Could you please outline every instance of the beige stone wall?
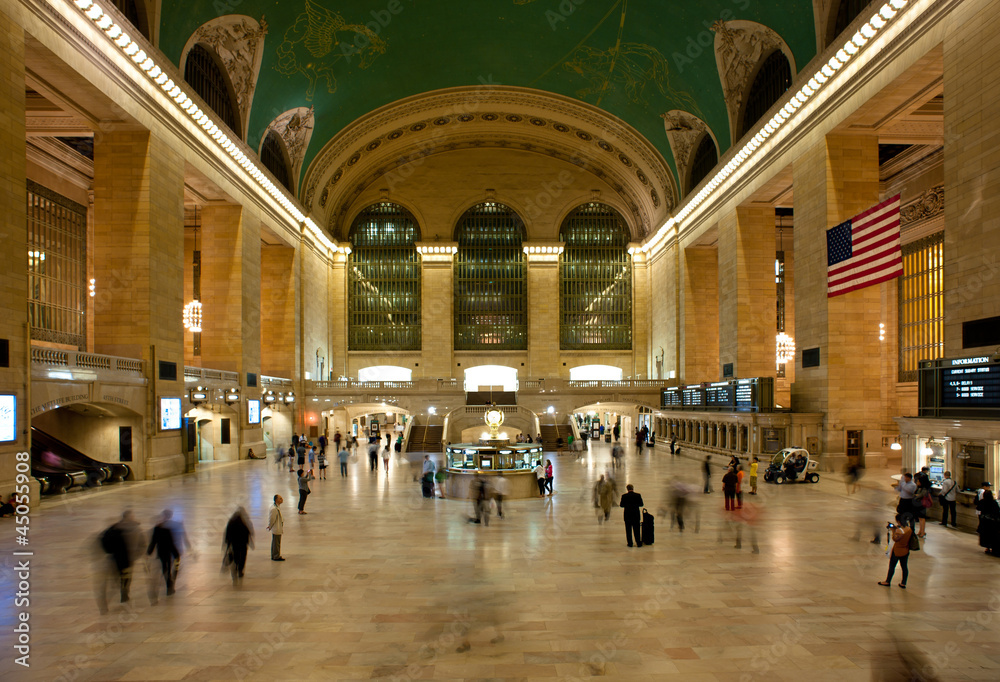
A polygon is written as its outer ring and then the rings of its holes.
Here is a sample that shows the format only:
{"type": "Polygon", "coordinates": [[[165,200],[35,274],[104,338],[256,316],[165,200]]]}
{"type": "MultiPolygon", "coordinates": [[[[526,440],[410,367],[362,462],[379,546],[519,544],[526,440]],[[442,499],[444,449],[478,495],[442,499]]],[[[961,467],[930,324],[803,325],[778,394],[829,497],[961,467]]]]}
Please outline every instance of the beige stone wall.
{"type": "Polygon", "coordinates": [[[679,377],[685,384],[717,380],[721,374],[719,362],[719,298],[718,251],[713,247],[687,247],[684,251],[682,280],[683,284],[682,336],[681,341],[682,347],[681,372],[679,377]]]}
{"type": "MultiPolygon", "coordinates": [[[[25,101],[24,32],[7,15],[0,12],[0,205],[4,217],[3,234],[3,248],[0,252],[0,290],[5,310],[0,319],[0,338],[8,339],[9,367],[0,367],[0,384],[2,392],[15,394],[17,398],[17,441],[0,444],[0,489],[7,494],[14,489],[16,453],[29,451],[29,395],[25,387],[29,375],[26,306],[28,291],[25,273],[26,254],[25,163],[25,101]]],[[[37,503],[37,486],[30,497],[37,503]]]]}
{"type": "Polygon", "coordinates": [[[718,249],[719,348],[720,376],[722,364],[733,363],[734,377],[739,378],[775,375],[775,314],[774,251],[773,239],[775,220],[774,209],[770,207],[758,208],[741,207],[720,221],[718,249]]]}
{"type": "Polygon", "coordinates": [[[323,359],[324,373],[329,373],[331,360],[330,329],[330,313],[333,308],[329,294],[331,269],[321,254],[305,246],[299,246],[299,268],[300,290],[299,307],[301,311],[300,325],[301,329],[300,363],[304,379],[307,372],[312,379],[320,379],[317,358],[323,359]]]}
{"type": "Polygon", "coordinates": [[[662,379],[669,382],[670,372],[673,371],[675,379],[681,375],[679,358],[680,348],[678,343],[679,329],[679,302],[681,288],[678,284],[677,263],[678,246],[673,244],[650,259],[649,287],[650,295],[650,350],[652,357],[650,378],[657,378],[655,366],[657,357],[662,357],[662,379]]]}
{"type": "MultiPolygon", "coordinates": [[[[644,379],[654,376],[655,368],[650,350],[651,336],[650,324],[652,315],[651,311],[650,270],[644,255],[639,254],[633,258],[632,352],[633,360],[631,368],[625,371],[625,376],[640,379],[644,379]]],[[[607,364],[602,362],[598,364],[607,364]]]]}
{"type": "Polygon", "coordinates": [[[295,295],[295,272],[296,254],[294,248],[277,245],[261,247],[261,372],[268,375],[289,378],[295,377],[296,356],[295,295]]]}
{"type": "Polygon", "coordinates": [[[945,212],[945,357],[973,355],[997,347],[993,344],[986,348],[965,348],[962,339],[962,322],[1000,315],[1000,260],[997,253],[1000,240],[1000,133],[996,124],[1000,117],[1000,85],[995,77],[1000,63],[997,47],[1000,37],[1000,1],[962,3],[955,11],[951,28],[944,42],[945,212]]]}
{"type": "MultiPolygon", "coordinates": [[[[184,287],[184,255],[183,158],[171,149],[168,142],[146,132],[112,131],[95,138],[94,223],[95,278],[106,283],[95,307],[95,351],[145,360],[150,385],[148,414],[156,416],[159,396],[182,396],[185,389],[183,382],[184,346],[182,315],[184,287]],[[157,362],[176,362],[178,381],[159,380],[157,362]]],[[[136,453],[137,477],[154,478],[179,473],[186,468],[179,431],[146,433],[145,453],[136,453]]]]}
{"type": "Polygon", "coordinates": [[[794,164],[795,210],[794,248],[796,256],[795,316],[795,335],[797,349],[795,383],[792,388],[792,408],[797,412],[826,412],[820,446],[823,454],[835,458],[846,453],[845,431],[863,430],[867,441],[878,443],[882,413],[881,348],[878,336],[878,325],[883,319],[881,286],[875,286],[828,299],[826,293],[826,230],[872,206],[879,201],[877,139],[873,137],[828,136],[825,143],[817,144],[794,164]],[[802,350],[815,347],[820,348],[820,367],[805,368],[801,366],[802,350]]]}

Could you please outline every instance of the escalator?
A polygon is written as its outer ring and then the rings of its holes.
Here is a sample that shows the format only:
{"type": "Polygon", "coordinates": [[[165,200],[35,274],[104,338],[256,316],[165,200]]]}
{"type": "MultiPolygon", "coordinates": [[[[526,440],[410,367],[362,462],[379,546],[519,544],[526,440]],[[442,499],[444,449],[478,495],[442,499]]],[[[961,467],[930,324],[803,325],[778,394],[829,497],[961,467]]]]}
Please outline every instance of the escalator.
{"type": "Polygon", "coordinates": [[[123,481],[132,474],[129,465],[119,463],[108,463],[97,461],[54,437],[32,426],[31,433],[32,475],[40,482],[42,494],[56,494],[63,493],[74,486],[85,487],[95,487],[110,483],[123,481]]]}

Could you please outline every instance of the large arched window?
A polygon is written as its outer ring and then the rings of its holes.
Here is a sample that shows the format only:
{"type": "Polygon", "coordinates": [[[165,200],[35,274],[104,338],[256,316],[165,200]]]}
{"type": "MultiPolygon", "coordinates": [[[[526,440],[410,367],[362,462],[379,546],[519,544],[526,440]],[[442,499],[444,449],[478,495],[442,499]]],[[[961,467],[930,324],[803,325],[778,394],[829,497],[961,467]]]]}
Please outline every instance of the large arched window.
{"type": "Polygon", "coordinates": [[[260,157],[263,164],[275,177],[282,186],[292,192],[291,177],[282,139],[276,131],[270,130],[265,137],[261,147],[260,157]]]}
{"type": "Polygon", "coordinates": [[[631,256],[628,252],[629,230],[623,218],[613,207],[593,202],[579,207],[566,217],[560,230],[560,238],[565,244],[560,263],[560,349],[565,350],[630,350],[632,346],[632,269],[631,256]]]}
{"type": "Polygon", "coordinates": [[[415,219],[405,208],[394,203],[382,202],[363,210],[355,219],[350,231],[352,251],[348,259],[348,330],[349,350],[421,350],[420,298],[421,294],[421,267],[415,244],[420,238],[419,228],[415,219]]]}
{"type": "Polygon", "coordinates": [[[687,190],[689,192],[693,190],[712,170],[718,162],[718,155],[714,141],[709,133],[704,133],[697,147],[692,159],[687,190]]]}
{"type": "Polygon", "coordinates": [[[486,202],[469,209],[459,220],[455,233],[458,246],[454,268],[454,350],[525,350],[527,346],[527,290],[525,261],[522,244],[526,234],[523,221],[511,208],[495,202],[486,202]]]}
{"type": "Polygon", "coordinates": [[[242,138],[236,104],[227,83],[227,78],[211,53],[199,44],[192,47],[187,56],[185,67],[185,80],[205,102],[238,137],[242,138]]]}
{"type": "Polygon", "coordinates": [[[746,96],[746,100],[739,137],[749,132],[774,103],[778,101],[790,86],[792,81],[791,66],[786,56],[779,50],[775,50],[763,62],[746,96]]]}

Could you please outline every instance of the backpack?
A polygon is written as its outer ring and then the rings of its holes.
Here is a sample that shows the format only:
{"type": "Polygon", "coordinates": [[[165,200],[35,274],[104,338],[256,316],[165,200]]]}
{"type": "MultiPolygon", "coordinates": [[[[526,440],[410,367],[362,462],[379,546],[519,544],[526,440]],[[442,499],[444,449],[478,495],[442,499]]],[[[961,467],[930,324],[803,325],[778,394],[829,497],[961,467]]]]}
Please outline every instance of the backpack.
{"type": "Polygon", "coordinates": [[[117,525],[112,525],[103,532],[100,537],[100,544],[103,550],[108,554],[112,554],[121,546],[121,532],[117,525]]]}

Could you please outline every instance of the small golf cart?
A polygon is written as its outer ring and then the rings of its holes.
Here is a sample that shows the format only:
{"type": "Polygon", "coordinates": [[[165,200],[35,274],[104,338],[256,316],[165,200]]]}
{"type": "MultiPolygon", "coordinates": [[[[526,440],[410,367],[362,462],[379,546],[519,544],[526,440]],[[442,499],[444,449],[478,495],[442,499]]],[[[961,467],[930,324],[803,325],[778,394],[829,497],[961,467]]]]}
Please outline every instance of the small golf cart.
{"type": "Polygon", "coordinates": [[[793,447],[783,449],[774,455],[764,475],[764,481],[777,484],[788,482],[801,482],[818,483],[819,475],[816,471],[818,467],[818,462],[810,458],[808,451],[803,448],[793,447]]]}

